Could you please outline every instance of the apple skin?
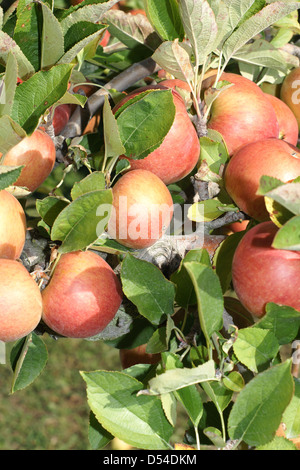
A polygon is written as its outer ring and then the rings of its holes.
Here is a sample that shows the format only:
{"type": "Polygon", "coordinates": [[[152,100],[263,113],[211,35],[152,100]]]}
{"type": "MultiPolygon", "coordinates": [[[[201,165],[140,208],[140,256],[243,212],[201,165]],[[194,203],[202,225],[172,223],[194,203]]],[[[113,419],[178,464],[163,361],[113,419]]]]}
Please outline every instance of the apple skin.
{"type": "Polygon", "coordinates": [[[275,96],[269,94],[265,94],[266,97],[270,102],[273,106],[276,114],[279,126],[279,138],[281,138],[285,141],[295,146],[297,145],[299,132],[297,120],[295,116],[289,107],[280,99],[275,96]]]}
{"type": "Polygon", "coordinates": [[[61,104],[56,107],[54,111],[53,120],[52,124],[53,122],[54,131],[55,135],[59,135],[66,125],[70,118],[71,114],[71,106],[68,104],[61,104]]]}
{"type": "Polygon", "coordinates": [[[160,361],[161,357],[160,353],[154,354],[146,353],[146,349],[147,345],[145,344],[132,349],[120,349],[119,353],[121,365],[123,369],[130,367],[136,364],[156,364],[160,361]]]}
{"type": "Polygon", "coordinates": [[[31,192],[35,191],[44,181],[50,174],[55,164],[56,154],[55,146],[51,138],[47,133],[40,129],[36,129],[31,135],[26,137],[6,153],[3,164],[10,166],[15,166],[24,165],[20,175],[14,185],[27,188],[31,192]]]}
{"type": "Polygon", "coordinates": [[[123,175],[112,188],[113,198],[113,209],[108,224],[108,232],[111,237],[116,240],[124,246],[135,249],[142,249],[153,245],[165,232],[169,227],[173,214],[173,201],[170,193],[166,185],[153,173],[149,171],[140,169],[128,172],[123,175]]]}
{"type": "MultiPolygon", "coordinates": [[[[279,138],[279,126],[274,108],[265,96],[263,92],[255,83],[248,79],[237,74],[224,72],[220,78],[234,84],[229,88],[222,91],[214,101],[211,107],[210,114],[207,124],[208,128],[218,131],[223,136],[230,156],[240,147],[248,143],[270,137],[279,138]]],[[[216,75],[212,75],[203,81],[203,91],[213,86],[216,75]]]]}
{"type": "Polygon", "coordinates": [[[244,307],[256,317],[262,317],[265,313],[265,307],[268,302],[289,306],[300,311],[300,253],[295,251],[281,250],[275,249],[271,245],[278,228],[273,222],[267,221],[256,225],[246,232],[238,245],[233,257],[232,268],[232,279],[235,292],[244,307]]]}
{"type": "Polygon", "coordinates": [[[0,314],[0,340],[4,342],[12,342],[22,338],[32,332],[40,322],[42,313],[42,299],[39,287],[23,265],[19,261],[8,259],[0,259],[0,301],[1,305],[0,314]]]}
{"type": "Polygon", "coordinates": [[[26,217],[22,206],[16,198],[6,190],[2,190],[0,193],[0,258],[12,259],[15,260],[20,257],[25,243],[26,233],[26,217]]]}
{"type": "Polygon", "coordinates": [[[119,279],[106,261],[94,252],[88,251],[76,251],[62,254],[55,267],[49,283],[42,292],[43,306],[43,312],[42,319],[49,328],[60,335],[72,338],[86,338],[96,335],[102,331],[114,317],[118,310],[122,301],[122,291],[119,279]]]}
{"type": "Polygon", "coordinates": [[[191,90],[187,82],[184,81],[179,79],[165,79],[160,82],[161,85],[168,88],[175,89],[176,91],[176,87],[181,88],[186,91],[191,92],[191,90]]]}
{"type": "Polygon", "coordinates": [[[300,81],[300,67],[296,67],[286,76],[281,86],[280,93],[280,99],[287,104],[287,105],[291,110],[295,116],[298,124],[298,128],[300,129],[300,99],[299,95],[300,81]]]}
{"type": "MultiPolygon", "coordinates": [[[[179,94],[172,88],[173,97],[176,110],[174,121],[162,144],[145,158],[138,160],[123,156],[119,158],[127,158],[131,165],[130,171],[137,169],[143,169],[154,172],[166,185],[180,181],[192,171],[198,162],[200,154],[200,143],[195,128],[190,119],[183,100],[179,94]]],[[[130,93],[117,104],[113,109],[114,113],[125,103],[130,99],[135,96],[146,90],[153,89],[167,89],[163,85],[159,84],[142,87],[130,93]]]]}
{"type": "Polygon", "coordinates": [[[226,190],[237,206],[249,216],[259,221],[269,220],[269,215],[265,205],[264,197],[256,194],[261,176],[265,175],[274,177],[284,182],[288,182],[294,179],[300,175],[300,150],[284,141],[279,139],[265,139],[263,140],[251,143],[239,149],[230,159],[225,169],[224,179],[226,190]]]}

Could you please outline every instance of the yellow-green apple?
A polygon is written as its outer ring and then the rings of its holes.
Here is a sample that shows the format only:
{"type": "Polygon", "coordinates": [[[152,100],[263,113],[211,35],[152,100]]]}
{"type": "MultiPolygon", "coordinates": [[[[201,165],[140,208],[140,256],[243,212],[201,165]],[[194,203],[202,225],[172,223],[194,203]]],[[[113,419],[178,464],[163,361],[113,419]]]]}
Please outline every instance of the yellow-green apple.
{"type": "Polygon", "coordinates": [[[280,97],[288,106],[292,111],[296,118],[298,123],[298,127],[300,128],[300,93],[299,95],[300,89],[300,67],[296,67],[286,76],[281,86],[280,93],[280,97]]]}
{"type": "Polygon", "coordinates": [[[274,139],[270,138],[247,144],[239,149],[231,158],[226,166],[224,175],[225,187],[228,193],[237,206],[244,212],[258,221],[262,221],[269,220],[269,215],[265,205],[265,201],[263,196],[256,194],[258,189],[261,176],[271,176],[281,180],[283,182],[287,182],[291,181],[300,175],[300,150],[297,148],[280,139],[274,139]]]}
{"type": "MultiPolygon", "coordinates": [[[[264,92],[255,83],[248,79],[237,74],[225,72],[221,76],[221,81],[226,81],[233,84],[228,88],[224,89],[213,101],[208,118],[207,127],[217,131],[223,136],[230,156],[240,147],[248,143],[262,139],[272,137],[276,138],[279,137],[279,127],[275,111],[271,104],[265,96],[264,92]]],[[[213,90],[216,75],[210,75],[203,83],[203,90],[208,93],[213,90]]]]}
{"type": "Polygon", "coordinates": [[[108,232],[111,237],[123,245],[135,249],[140,249],[148,247],[154,244],[165,233],[169,226],[173,215],[173,203],[171,195],[167,187],[160,178],[153,173],[147,170],[138,169],[127,172],[117,181],[112,188],[113,198],[113,205],[111,215],[108,224],[108,232]]]}
{"type": "Polygon", "coordinates": [[[26,336],[34,330],[40,322],[42,313],[42,299],[39,287],[24,266],[19,261],[8,259],[0,259],[0,340],[4,342],[10,342],[15,341],[26,336]]]}
{"type": "Polygon", "coordinates": [[[120,349],[119,354],[121,363],[123,370],[136,364],[157,364],[160,360],[162,356],[158,353],[156,354],[146,353],[146,349],[147,345],[145,344],[139,346],[132,349],[120,349]]]}
{"type": "Polygon", "coordinates": [[[275,96],[268,94],[264,94],[270,102],[274,108],[277,118],[279,126],[279,138],[280,138],[293,145],[296,146],[298,141],[298,132],[299,134],[298,124],[295,116],[289,107],[280,99],[275,96]]]}
{"type": "Polygon", "coordinates": [[[48,284],[42,292],[43,306],[43,313],[42,318],[45,324],[53,331],[62,336],[74,338],[85,338],[97,335],[109,324],[116,314],[122,301],[122,291],[120,281],[109,264],[96,253],[89,251],[76,251],[62,254],[57,262],[48,284]]]}
{"type": "Polygon", "coordinates": [[[71,114],[71,108],[70,104],[61,104],[56,107],[54,111],[53,118],[53,122],[54,131],[55,135],[59,135],[66,125],[70,118],[71,114]]]}
{"type": "Polygon", "coordinates": [[[246,309],[256,317],[262,317],[265,313],[265,308],[267,303],[272,302],[277,304],[290,306],[300,311],[300,253],[296,251],[282,250],[273,248],[272,245],[274,237],[278,231],[278,227],[270,221],[266,221],[259,224],[247,231],[239,243],[234,254],[232,265],[232,277],[234,289],[237,296],[246,309]]]}
{"type": "MultiPolygon", "coordinates": [[[[143,169],[151,171],[157,175],[166,185],[177,182],[189,174],[195,167],[198,162],[200,153],[200,143],[194,126],[187,112],[184,101],[177,91],[172,89],[173,99],[176,111],[174,121],[169,131],[165,137],[161,145],[143,159],[137,159],[126,157],[132,166],[130,170],[143,169]]],[[[114,113],[124,104],[129,100],[144,91],[152,89],[168,89],[161,84],[142,87],[130,93],[117,104],[113,110],[114,113]]]]}
{"type": "Polygon", "coordinates": [[[24,138],[16,145],[9,150],[5,155],[3,164],[10,166],[24,166],[18,179],[14,184],[17,186],[25,187],[31,192],[35,191],[44,181],[49,175],[54,167],[56,156],[56,152],[54,143],[49,135],[41,129],[36,129],[31,135],[24,138]]]}
{"type": "Polygon", "coordinates": [[[0,258],[15,259],[19,258],[23,250],[26,236],[26,216],[22,206],[16,198],[6,190],[2,190],[0,193],[0,258]]]}

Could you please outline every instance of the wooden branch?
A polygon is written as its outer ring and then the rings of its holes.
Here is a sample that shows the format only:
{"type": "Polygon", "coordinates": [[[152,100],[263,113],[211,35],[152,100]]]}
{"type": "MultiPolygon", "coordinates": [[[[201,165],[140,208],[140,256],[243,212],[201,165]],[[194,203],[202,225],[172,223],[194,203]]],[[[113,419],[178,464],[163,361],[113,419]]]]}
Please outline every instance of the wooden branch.
{"type": "Polygon", "coordinates": [[[98,90],[89,97],[84,108],[78,106],[72,115],[62,133],[65,138],[71,138],[82,135],[82,133],[90,119],[104,104],[104,99],[107,94],[109,89],[114,89],[120,92],[125,90],[140,80],[158,71],[161,67],[157,65],[155,61],[150,57],[140,62],[134,64],[107,83],[103,88],[98,90]]]}

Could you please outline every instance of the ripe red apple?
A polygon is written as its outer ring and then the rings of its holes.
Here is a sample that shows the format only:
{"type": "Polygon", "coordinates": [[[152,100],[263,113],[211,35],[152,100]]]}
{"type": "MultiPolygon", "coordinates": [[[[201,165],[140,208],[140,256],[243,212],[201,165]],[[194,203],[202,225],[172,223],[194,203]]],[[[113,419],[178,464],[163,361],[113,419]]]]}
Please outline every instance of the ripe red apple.
{"type": "Polygon", "coordinates": [[[286,305],[294,308],[300,311],[300,253],[295,251],[282,250],[276,249],[271,246],[275,235],[279,228],[270,221],[258,224],[247,231],[239,243],[234,255],[232,265],[232,277],[234,289],[238,298],[247,310],[257,317],[262,317],[265,313],[265,307],[268,302],[273,302],[277,304],[286,305]]]}
{"type": "Polygon", "coordinates": [[[298,126],[300,129],[300,98],[299,94],[300,88],[300,67],[296,67],[286,76],[281,86],[280,93],[280,97],[282,101],[284,101],[291,110],[295,116],[298,122],[298,126]]]}
{"type": "Polygon", "coordinates": [[[266,139],[248,144],[239,149],[232,157],[226,167],[224,177],[226,190],[237,206],[244,212],[255,219],[259,221],[269,220],[269,215],[265,206],[264,197],[256,194],[261,176],[265,175],[274,177],[284,182],[288,182],[294,179],[300,175],[300,150],[284,141],[279,139],[266,139]]]}
{"type": "Polygon", "coordinates": [[[189,92],[191,91],[189,86],[188,83],[182,80],[178,79],[165,79],[160,82],[160,84],[167,88],[176,89],[176,87],[181,88],[189,92]]]}
{"type": "Polygon", "coordinates": [[[56,107],[54,111],[53,120],[52,124],[53,122],[54,131],[55,135],[59,135],[66,125],[70,118],[71,114],[71,106],[68,104],[61,104],[56,107]]]}
{"type": "Polygon", "coordinates": [[[296,146],[298,141],[298,134],[299,132],[297,120],[295,116],[289,107],[280,99],[273,95],[269,94],[265,94],[265,95],[272,105],[275,111],[277,118],[279,126],[279,138],[280,138],[293,145],[296,146]]]}
{"type": "Polygon", "coordinates": [[[16,198],[6,190],[2,190],[0,193],[0,258],[15,259],[19,258],[23,250],[26,234],[26,217],[22,206],[16,198]]]}
{"type": "MultiPolygon", "coordinates": [[[[248,143],[270,137],[279,138],[279,127],[275,111],[263,92],[255,83],[248,79],[237,74],[231,73],[223,73],[220,79],[234,84],[232,86],[222,91],[212,104],[207,125],[208,127],[221,133],[225,141],[230,157],[240,147],[248,143]]],[[[216,75],[210,75],[203,83],[203,89],[207,90],[214,85],[216,75]]]]}
{"type": "Polygon", "coordinates": [[[27,335],[33,331],[41,320],[42,308],[42,299],[39,287],[23,265],[19,261],[8,259],[0,259],[0,341],[9,342],[15,341],[27,335]]]}
{"type": "Polygon", "coordinates": [[[6,153],[3,164],[10,166],[17,166],[24,165],[24,166],[19,177],[15,183],[16,186],[26,187],[31,192],[35,191],[44,181],[50,174],[54,166],[56,155],[55,145],[49,135],[45,132],[43,130],[37,129],[31,135],[26,137],[6,153]]]}
{"type": "MultiPolygon", "coordinates": [[[[143,159],[135,160],[126,156],[131,165],[131,170],[140,169],[148,170],[154,172],[166,185],[179,181],[189,174],[195,167],[198,161],[200,153],[200,143],[195,128],[190,119],[183,100],[179,94],[173,88],[172,93],[176,111],[174,121],[169,131],[160,146],[143,159]]],[[[167,89],[163,85],[159,84],[142,87],[130,93],[124,98],[113,108],[114,114],[122,105],[135,96],[146,90],[153,89],[167,89]]]]}
{"type": "Polygon", "coordinates": [[[56,265],[52,276],[48,284],[42,292],[43,306],[43,313],[42,318],[47,326],[60,335],[75,338],[85,338],[97,335],[103,330],[114,317],[118,310],[122,301],[122,292],[119,280],[110,266],[105,260],[92,251],[63,253],[56,265]]]}
{"type": "Polygon", "coordinates": [[[131,171],[123,175],[112,188],[113,196],[113,208],[110,219],[108,223],[108,231],[109,235],[123,245],[135,249],[140,249],[148,247],[154,244],[165,233],[169,226],[173,215],[173,203],[171,195],[165,184],[153,173],[149,171],[140,169],[131,171]]]}
{"type": "Polygon", "coordinates": [[[146,353],[146,349],[147,345],[145,344],[132,349],[120,349],[119,354],[121,363],[123,370],[136,364],[156,364],[160,361],[161,357],[160,353],[154,354],[146,353]]]}

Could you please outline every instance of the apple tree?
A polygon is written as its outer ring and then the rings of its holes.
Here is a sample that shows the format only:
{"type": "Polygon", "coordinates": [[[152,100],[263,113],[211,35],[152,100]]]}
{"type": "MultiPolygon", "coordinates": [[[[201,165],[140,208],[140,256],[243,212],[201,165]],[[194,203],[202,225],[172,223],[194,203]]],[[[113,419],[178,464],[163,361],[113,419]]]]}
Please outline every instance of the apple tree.
{"type": "MultiPolygon", "coordinates": [[[[103,342],[120,351],[121,371],[101,370],[79,372],[85,384],[89,408],[89,438],[92,449],[103,449],[115,436],[137,449],[217,449],[298,450],[300,444],[300,392],[299,366],[300,286],[300,161],[297,114],[282,94],[283,83],[300,68],[298,2],[290,0],[83,0],[23,0],[3,3],[1,10],[0,55],[1,79],[0,102],[0,355],[5,356],[5,344],[14,342],[7,366],[13,370],[12,393],[22,393],[48,365],[44,336],[63,341],[65,337],[103,342]],[[186,412],[185,442],[171,444],[176,425],[178,402],[186,412]],[[35,310],[27,308],[36,299],[35,310]],[[160,211],[152,218],[154,206],[160,211]]],[[[286,89],[294,104],[298,83],[295,79],[286,89]]]]}

